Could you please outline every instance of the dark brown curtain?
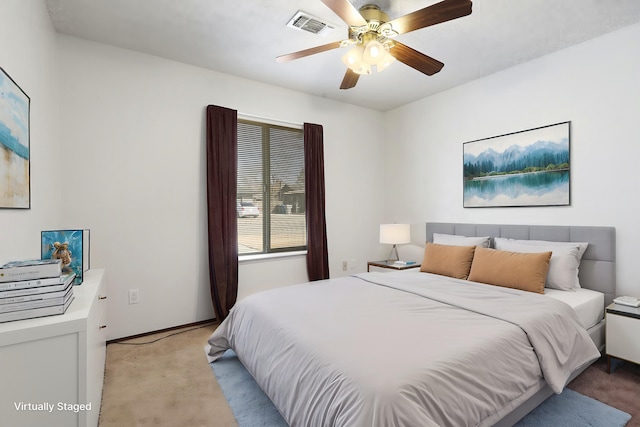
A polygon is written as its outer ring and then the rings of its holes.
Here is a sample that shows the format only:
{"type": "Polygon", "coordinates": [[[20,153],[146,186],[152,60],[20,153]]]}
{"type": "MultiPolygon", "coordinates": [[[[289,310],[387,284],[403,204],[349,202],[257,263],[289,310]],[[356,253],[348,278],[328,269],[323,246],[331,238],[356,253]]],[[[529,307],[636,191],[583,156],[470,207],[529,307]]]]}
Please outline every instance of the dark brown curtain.
{"type": "Polygon", "coordinates": [[[237,111],[217,106],[209,105],[206,112],[207,197],[208,219],[209,272],[211,295],[216,317],[220,321],[224,320],[235,303],[237,298],[238,282],[237,215],[236,209],[237,193],[237,111]]]}
{"type": "Polygon", "coordinates": [[[310,281],[329,279],[329,271],[325,213],[325,188],[323,142],[323,129],[321,125],[305,123],[304,130],[305,184],[307,235],[307,265],[308,277],[310,281]]]}

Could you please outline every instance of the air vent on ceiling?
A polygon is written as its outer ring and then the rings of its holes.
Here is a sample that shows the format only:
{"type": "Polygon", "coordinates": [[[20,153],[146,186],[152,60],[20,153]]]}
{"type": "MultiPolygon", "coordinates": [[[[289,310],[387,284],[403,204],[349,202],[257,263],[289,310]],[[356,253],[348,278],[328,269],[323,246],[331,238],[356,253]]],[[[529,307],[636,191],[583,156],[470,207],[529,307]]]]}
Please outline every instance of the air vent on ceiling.
{"type": "Polygon", "coordinates": [[[288,27],[309,32],[323,37],[330,33],[335,27],[323,22],[318,18],[301,11],[298,11],[287,24],[288,27]]]}

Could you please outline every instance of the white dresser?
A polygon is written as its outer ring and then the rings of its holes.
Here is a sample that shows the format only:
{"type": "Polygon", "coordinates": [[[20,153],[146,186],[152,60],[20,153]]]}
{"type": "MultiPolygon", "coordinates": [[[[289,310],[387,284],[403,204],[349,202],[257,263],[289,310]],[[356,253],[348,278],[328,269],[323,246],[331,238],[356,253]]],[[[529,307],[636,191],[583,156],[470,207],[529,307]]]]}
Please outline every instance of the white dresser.
{"type": "Polygon", "coordinates": [[[101,402],[106,352],[106,294],[107,286],[104,269],[87,270],[82,284],[74,287],[74,299],[65,314],[4,323],[0,323],[0,404],[1,424],[9,426],[97,427],[101,402]]]}

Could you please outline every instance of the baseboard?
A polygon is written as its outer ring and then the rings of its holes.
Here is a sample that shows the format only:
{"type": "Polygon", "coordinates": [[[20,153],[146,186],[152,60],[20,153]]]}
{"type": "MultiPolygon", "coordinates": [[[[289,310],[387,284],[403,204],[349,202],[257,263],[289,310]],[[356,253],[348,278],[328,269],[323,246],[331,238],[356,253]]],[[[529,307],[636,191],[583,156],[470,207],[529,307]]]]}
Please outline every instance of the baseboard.
{"type": "Polygon", "coordinates": [[[172,327],[148,332],[125,337],[123,337],[107,341],[106,344],[116,343],[129,340],[148,336],[159,333],[169,332],[190,327],[201,326],[210,323],[216,322],[216,318],[211,318],[213,319],[204,320],[196,322],[172,327]]]}

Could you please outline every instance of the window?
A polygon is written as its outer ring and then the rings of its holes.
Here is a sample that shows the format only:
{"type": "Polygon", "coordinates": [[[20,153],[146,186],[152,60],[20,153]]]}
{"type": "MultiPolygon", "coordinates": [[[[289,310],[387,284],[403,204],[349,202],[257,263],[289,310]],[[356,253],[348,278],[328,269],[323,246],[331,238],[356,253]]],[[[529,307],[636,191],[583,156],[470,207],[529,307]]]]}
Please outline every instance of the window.
{"type": "Polygon", "coordinates": [[[238,250],[239,255],[306,250],[305,182],[304,159],[304,145],[302,129],[291,128],[264,123],[238,119],[238,165],[237,186],[238,250]]]}

